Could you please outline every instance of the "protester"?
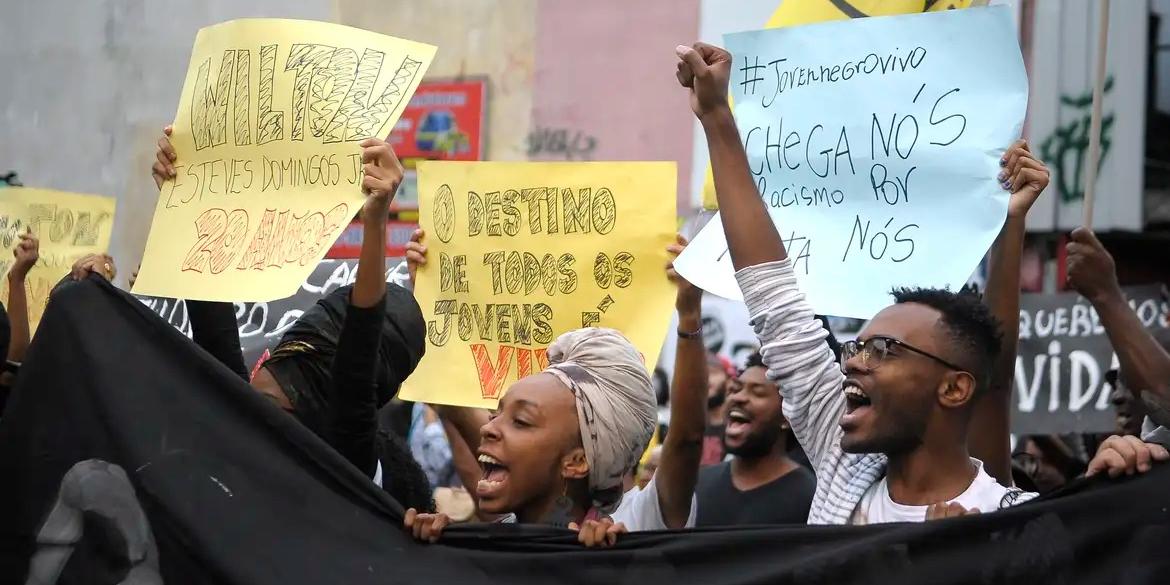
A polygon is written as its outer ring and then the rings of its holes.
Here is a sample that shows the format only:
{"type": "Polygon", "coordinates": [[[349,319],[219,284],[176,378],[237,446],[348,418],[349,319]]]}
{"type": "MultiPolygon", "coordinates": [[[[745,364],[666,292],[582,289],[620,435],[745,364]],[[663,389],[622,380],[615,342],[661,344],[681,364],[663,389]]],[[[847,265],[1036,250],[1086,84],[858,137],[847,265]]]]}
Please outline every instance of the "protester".
{"type": "Polygon", "coordinates": [[[4,305],[0,303],[0,354],[5,356],[6,360],[0,372],[0,416],[2,416],[20,364],[23,360],[30,342],[30,320],[27,298],[26,279],[29,272],[39,259],[39,240],[30,228],[25,233],[19,234],[19,240],[13,250],[14,259],[8,273],[9,293],[6,311],[4,305]]]}
{"type": "Polygon", "coordinates": [[[1029,488],[1041,494],[1050,493],[1066,485],[1085,471],[1085,462],[1069,444],[1059,435],[1036,435],[1022,437],[1016,451],[1013,455],[1013,463],[1027,478],[1029,488]]]}
{"type": "MultiPolygon", "coordinates": [[[[761,342],[763,359],[782,392],[784,412],[816,470],[818,485],[808,519],[811,524],[866,524],[894,521],[919,521],[979,511],[992,511],[1031,499],[1036,495],[998,484],[968,452],[968,435],[977,395],[985,391],[1000,349],[999,326],[987,307],[974,297],[933,289],[894,290],[896,304],[878,313],[854,341],[844,343],[839,367],[824,344],[825,333],[799,290],[789,258],[749,170],[747,158],[726,97],[732,56],[723,49],[700,43],[691,47],[679,46],[678,80],[690,90],[690,103],[705,132],[713,166],[716,193],[736,275],[761,342]]],[[[1046,168],[1018,146],[1003,159],[1002,185],[1012,193],[1008,214],[1017,226],[1049,179],[1046,168]]]]}
{"type": "Polygon", "coordinates": [[[410,432],[408,438],[412,455],[425,472],[432,489],[461,485],[453,461],[452,449],[447,439],[443,424],[434,410],[422,403],[415,403],[410,432]]]}
{"type": "Polygon", "coordinates": [[[755,353],[748,358],[745,369],[729,387],[723,441],[726,452],[734,457],[729,461],[701,469],[696,491],[698,506],[697,526],[765,524],[805,524],[816,488],[816,479],[813,473],[789,458],[787,440],[790,427],[783,415],[779,388],[767,378],[767,372],[761,354],[755,353]]]}
{"type": "Polygon", "coordinates": [[[644,489],[655,475],[661,461],[662,445],[656,445],[651,448],[648,456],[644,462],[640,464],[636,477],[636,484],[639,488],[644,489]]]}
{"type": "Polygon", "coordinates": [[[1110,387],[1109,399],[1114,408],[1116,425],[1114,431],[1115,435],[1126,436],[1141,436],[1143,432],[1143,424],[1147,416],[1147,410],[1144,403],[1135,392],[1128,388],[1120,377],[1118,369],[1110,369],[1104,376],[1105,383],[1110,387]]]}
{"type": "Polygon", "coordinates": [[[1152,428],[1142,438],[1170,446],[1170,354],[1143,325],[1140,319],[1128,303],[1118,281],[1114,260],[1092,231],[1082,227],[1071,232],[1066,248],[1068,260],[1067,269],[1068,284],[1090,302],[1096,311],[1120,363],[1120,381],[1127,387],[1135,391],[1148,413],[1152,428]]]}
{"type": "Polygon", "coordinates": [[[734,366],[727,358],[713,351],[708,351],[707,356],[708,389],[707,396],[707,423],[704,440],[701,464],[705,466],[714,464],[723,461],[725,454],[722,441],[725,409],[725,404],[729,386],[735,376],[734,366]]]}
{"type": "MultiPolygon", "coordinates": [[[[390,400],[421,358],[425,348],[425,326],[420,309],[409,291],[386,283],[384,274],[385,228],[390,204],[403,177],[403,168],[389,145],[377,138],[361,141],[363,169],[362,190],[367,196],[360,213],[364,229],[355,283],[330,293],[302,315],[289,329],[250,382],[253,388],[322,437],[354,465],[405,506],[433,510],[430,482],[402,440],[378,426],[377,409],[390,400]]],[[[247,382],[250,378],[242,357],[232,304],[190,301],[186,303],[195,341],[247,382]]],[[[160,139],[152,173],[159,188],[166,178],[174,177],[177,158],[168,138],[172,130],[169,125],[160,139]]]]}
{"type": "MultiPolygon", "coordinates": [[[[549,365],[545,371],[519,380],[506,391],[494,416],[478,409],[440,406],[440,415],[454,423],[467,444],[477,452],[484,473],[475,490],[480,511],[504,515],[502,522],[553,524],[578,531],[578,538],[585,546],[612,546],[622,532],[692,527],[695,520],[694,488],[697,479],[705,419],[706,375],[701,323],[701,291],[678,276],[670,265],[666,271],[678,288],[679,327],[671,405],[671,426],[664,439],[659,467],[645,488],[622,489],[627,475],[633,472],[655,429],[657,406],[647,367],[636,348],[615,329],[589,328],[571,331],[558,337],[548,349],[549,365]]],[[[403,525],[419,540],[436,542],[449,520],[443,514],[421,514],[408,509],[403,525]]],[[[406,248],[412,276],[427,256],[419,231],[406,248]]],[[[686,240],[681,237],[667,251],[677,256],[686,240]]]]}

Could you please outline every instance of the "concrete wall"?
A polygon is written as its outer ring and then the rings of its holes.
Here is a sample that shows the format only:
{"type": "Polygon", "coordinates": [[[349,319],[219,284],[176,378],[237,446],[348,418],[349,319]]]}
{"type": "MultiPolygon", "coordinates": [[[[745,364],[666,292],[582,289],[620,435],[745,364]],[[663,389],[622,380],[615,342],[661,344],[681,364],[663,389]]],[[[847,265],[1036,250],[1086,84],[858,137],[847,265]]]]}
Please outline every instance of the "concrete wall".
{"type": "MultiPolygon", "coordinates": [[[[693,40],[698,34],[699,0],[635,3],[613,0],[584,3],[567,0],[249,0],[38,0],[3,4],[0,17],[0,175],[14,169],[25,185],[115,196],[119,202],[111,250],[127,275],[141,255],[158,195],[148,172],[161,128],[173,119],[196,30],[204,26],[239,17],[282,17],[331,21],[439,45],[438,56],[428,72],[428,78],[478,76],[488,79],[487,158],[493,160],[553,159],[678,160],[681,194],[689,193],[692,121],[684,94],[675,86],[673,46],[693,40]]],[[[680,197],[680,212],[688,209],[688,197],[680,197]]]]}
{"type": "Polygon", "coordinates": [[[119,200],[111,249],[126,276],[140,259],[157,195],[149,170],[161,127],[173,120],[195,33],[200,28],[220,21],[249,16],[285,17],[328,20],[332,11],[330,0],[201,0],[197,2],[174,0],[40,0],[4,3],[0,11],[0,167],[0,174],[15,169],[25,185],[115,196],[119,200]]]}

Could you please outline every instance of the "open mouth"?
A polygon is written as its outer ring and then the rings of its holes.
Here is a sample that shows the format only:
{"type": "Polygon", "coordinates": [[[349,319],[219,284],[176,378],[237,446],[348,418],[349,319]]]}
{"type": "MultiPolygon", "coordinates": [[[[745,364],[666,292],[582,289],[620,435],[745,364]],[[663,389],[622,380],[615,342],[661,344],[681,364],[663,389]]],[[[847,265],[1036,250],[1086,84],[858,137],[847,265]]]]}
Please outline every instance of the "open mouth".
{"type": "Polygon", "coordinates": [[[872,402],[869,396],[856,381],[847,380],[842,389],[845,396],[845,411],[841,419],[840,424],[843,429],[847,431],[856,426],[859,422],[861,417],[869,413],[871,409],[872,402]]]}
{"type": "Polygon", "coordinates": [[[751,417],[741,409],[733,408],[727,412],[724,432],[726,437],[734,439],[743,436],[749,430],[751,422],[751,417]]]}
{"type": "Polygon", "coordinates": [[[503,487],[508,478],[508,467],[502,462],[494,457],[485,453],[480,453],[478,457],[478,461],[483,471],[483,475],[476,487],[477,495],[481,497],[491,497],[498,494],[503,487]]]}

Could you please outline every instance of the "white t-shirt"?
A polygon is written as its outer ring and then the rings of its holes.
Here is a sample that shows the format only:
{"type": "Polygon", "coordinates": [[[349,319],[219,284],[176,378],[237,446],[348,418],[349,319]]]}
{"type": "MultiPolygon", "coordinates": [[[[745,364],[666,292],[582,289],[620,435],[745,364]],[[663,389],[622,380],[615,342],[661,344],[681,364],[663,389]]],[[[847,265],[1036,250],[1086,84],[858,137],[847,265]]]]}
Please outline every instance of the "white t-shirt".
{"type": "MultiPolygon", "coordinates": [[[[624,494],[617,508],[611,516],[613,522],[624,524],[627,530],[631,532],[669,529],[665,523],[660,506],[656,485],[656,478],[652,478],[644,489],[635,486],[624,494]]],[[[695,525],[697,510],[697,499],[692,495],[690,510],[685,527],[692,529],[695,525]]]]}
{"type": "MultiPolygon", "coordinates": [[[[893,501],[889,494],[887,478],[883,477],[880,481],[871,485],[866,491],[851,518],[850,523],[856,525],[901,522],[924,522],[928,505],[904,505],[893,501]]],[[[1005,487],[997,482],[984,471],[982,462],[972,457],[972,462],[977,465],[978,471],[970,486],[956,498],[947,503],[956,502],[968,510],[977,509],[982,513],[992,512],[1031,500],[1039,494],[1005,487]]]]}

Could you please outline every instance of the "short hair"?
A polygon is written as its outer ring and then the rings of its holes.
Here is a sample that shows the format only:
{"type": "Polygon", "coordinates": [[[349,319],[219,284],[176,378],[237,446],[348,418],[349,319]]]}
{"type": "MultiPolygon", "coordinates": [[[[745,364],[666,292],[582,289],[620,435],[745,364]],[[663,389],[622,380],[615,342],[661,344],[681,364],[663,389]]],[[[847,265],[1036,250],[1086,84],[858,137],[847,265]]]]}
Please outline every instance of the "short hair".
{"type": "Polygon", "coordinates": [[[896,304],[913,303],[928,306],[941,313],[941,321],[953,345],[964,355],[972,358],[975,371],[971,372],[976,378],[977,388],[985,386],[1002,348],[1002,332],[999,322],[977,294],[961,291],[956,293],[946,289],[932,288],[895,288],[892,292],[896,304]]]}
{"type": "Polygon", "coordinates": [[[766,368],[766,366],[763,360],[762,355],[758,350],[749,355],[745,362],[743,369],[745,371],[754,367],[759,367],[766,368]]]}

